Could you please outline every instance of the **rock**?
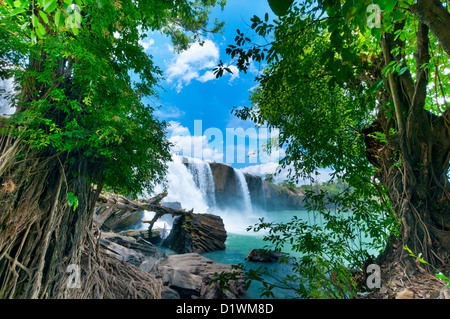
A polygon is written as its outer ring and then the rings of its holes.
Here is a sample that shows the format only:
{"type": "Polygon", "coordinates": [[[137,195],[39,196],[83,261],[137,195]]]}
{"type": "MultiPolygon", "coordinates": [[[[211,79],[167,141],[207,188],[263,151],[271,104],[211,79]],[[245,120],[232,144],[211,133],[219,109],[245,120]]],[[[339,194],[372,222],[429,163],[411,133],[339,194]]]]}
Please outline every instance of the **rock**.
{"type": "Polygon", "coordinates": [[[149,273],[151,273],[156,263],[159,259],[160,258],[152,257],[146,257],[139,266],[141,269],[149,273]]]}
{"type": "Polygon", "coordinates": [[[183,209],[181,203],[179,202],[162,202],[162,204],[166,207],[179,210],[183,209]]]}
{"type": "Polygon", "coordinates": [[[249,261],[260,262],[275,262],[281,258],[286,256],[286,255],[279,252],[269,250],[261,249],[252,249],[246,257],[245,259],[249,261]]]}
{"type": "Polygon", "coordinates": [[[396,299],[414,299],[414,292],[408,289],[403,289],[402,291],[398,292],[395,298],[396,299]]]}
{"type": "Polygon", "coordinates": [[[287,187],[280,186],[269,183],[265,181],[264,185],[266,197],[266,208],[268,211],[287,210],[295,210],[304,208],[304,202],[303,204],[304,195],[303,193],[299,193],[294,189],[287,187]]]}
{"type": "Polygon", "coordinates": [[[119,260],[138,266],[141,264],[144,259],[144,255],[140,253],[121,245],[106,239],[101,238],[100,243],[106,250],[107,253],[112,256],[119,260]]]}
{"type": "Polygon", "coordinates": [[[139,266],[147,259],[151,257],[157,259],[165,257],[165,253],[149,242],[142,238],[137,239],[113,233],[102,233],[101,234],[100,244],[104,247],[109,254],[120,260],[139,266]]]}
{"type": "Polygon", "coordinates": [[[194,296],[200,296],[203,280],[201,276],[190,273],[182,270],[172,269],[168,269],[165,275],[165,280],[163,280],[163,284],[167,284],[170,288],[178,292],[181,298],[191,298],[194,296]]]}
{"type": "MultiPolygon", "coordinates": [[[[277,210],[295,210],[304,208],[304,194],[290,188],[276,185],[263,181],[262,177],[244,173],[251,199],[253,205],[270,211],[277,210]]],[[[239,209],[240,201],[236,201],[236,198],[241,198],[240,189],[237,185],[237,179],[234,171],[232,167],[228,165],[220,163],[210,163],[211,170],[213,175],[215,190],[215,196],[217,207],[223,207],[239,209]]]]}
{"type": "Polygon", "coordinates": [[[162,246],[170,249],[180,254],[193,252],[202,253],[221,250],[225,249],[225,241],[227,237],[222,218],[211,214],[187,214],[177,218],[174,223],[169,236],[162,242],[162,246]]]}
{"type": "Polygon", "coordinates": [[[146,240],[148,240],[148,230],[146,229],[130,229],[128,230],[124,230],[117,233],[122,236],[131,237],[135,239],[142,238],[146,240]]]}
{"type": "Polygon", "coordinates": [[[142,219],[144,215],[144,211],[132,211],[134,212],[126,211],[119,211],[115,212],[108,218],[107,218],[101,227],[101,230],[108,231],[119,232],[137,223],[142,219]]]}
{"type": "Polygon", "coordinates": [[[161,295],[161,299],[179,299],[181,298],[179,294],[176,290],[172,289],[167,286],[163,286],[162,292],[161,295]]]}
{"type": "Polygon", "coordinates": [[[244,283],[242,271],[234,270],[230,264],[221,264],[202,256],[197,253],[187,253],[189,254],[170,255],[157,261],[150,272],[162,280],[164,285],[174,290],[179,294],[181,298],[191,298],[214,299],[223,298],[232,299],[244,293],[244,283]],[[224,291],[220,291],[218,283],[211,285],[207,284],[216,276],[213,274],[225,272],[229,273],[237,271],[237,281],[230,280],[230,287],[233,292],[224,291]]]}

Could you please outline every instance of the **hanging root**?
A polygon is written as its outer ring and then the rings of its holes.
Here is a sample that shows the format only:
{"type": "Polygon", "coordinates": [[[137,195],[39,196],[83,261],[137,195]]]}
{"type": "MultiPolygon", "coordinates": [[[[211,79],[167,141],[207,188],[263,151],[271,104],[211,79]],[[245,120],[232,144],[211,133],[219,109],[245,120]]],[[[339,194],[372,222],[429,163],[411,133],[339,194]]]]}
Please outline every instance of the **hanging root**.
{"type": "Polygon", "coordinates": [[[124,263],[109,256],[99,247],[93,223],[93,211],[101,189],[100,169],[87,163],[79,156],[71,154],[57,154],[48,150],[31,149],[29,145],[6,134],[0,136],[0,298],[161,298],[161,283],[151,275],[134,266],[124,263]],[[71,265],[80,270],[81,288],[74,288],[69,282],[71,265]],[[68,192],[72,192],[78,199],[78,206],[75,210],[68,202],[67,197],[68,192]],[[74,170],[79,174],[69,174],[74,170]],[[68,161],[70,155],[73,161],[68,161]]]}

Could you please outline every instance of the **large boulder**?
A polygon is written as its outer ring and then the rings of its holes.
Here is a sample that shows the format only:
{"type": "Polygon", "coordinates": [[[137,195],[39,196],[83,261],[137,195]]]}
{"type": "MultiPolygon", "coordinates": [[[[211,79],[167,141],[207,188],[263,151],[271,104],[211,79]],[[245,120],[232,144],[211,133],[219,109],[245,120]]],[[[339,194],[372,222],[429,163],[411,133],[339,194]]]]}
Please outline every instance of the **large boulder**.
{"type": "Polygon", "coordinates": [[[281,257],[286,257],[286,255],[282,253],[270,250],[262,249],[252,249],[246,257],[245,259],[249,261],[260,262],[274,262],[278,261],[281,257]]]}
{"type": "Polygon", "coordinates": [[[227,235],[222,218],[218,216],[210,214],[194,214],[190,213],[179,217],[175,220],[169,236],[162,242],[162,246],[170,249],[180,254],[193,252],[202,253],[221,250],[225,249],[225,243],[227,235]]]}
{"type": "Polygon", "coordinates": [[[195,253],[187,253],[189,254],[172,255],[159,259],[153,266],[150,272],[162,280],[165,287],[165,294],[168,299],[174,298],[178,295],[181,299],[194,299],[198,298],[207,299],[234,299],[244,293],[244,279],[242,271],[234,269],[231,264],[222,264],[195,253]],[[214,274],[219,274],[223,273],[235,273],[235,280],[228,280],[230,290],[221,290],[218,282],[211,284],[209,283],[217,276],[214,274]]]}
{"type": "Polygon", "coordinates": [[[119,260],[130,263],[136,266],[140,266],[144,261],[149,260],[155,261],[165,256],[165,253],[157,247],[152,244],[141,237],[135,238],[112,233],[103,233],[102,231],[100,241],[101,246],[105,248],[107,253],[119,260]]]}
{"type": "Polygon", "coordinates": [[[119,231],[125,230],[134,225],[140,222],[144,216],[144,210],[138,211],[133,211],[117,210],[110,216],[105,220],[101,227],[101,230],[106,231],[121,232],[119,231]]]}
{"type": "Polygon", "coordinates": [[[241,198],[240,190],[238,186],[237,179],[236,175],[232,167],[225,164],[219,163],[210,163],[210,166],[213,177],[214,182],[215,194],[216,206],[223,208],[225,207],[240,208],[235,205],[241,203],[240,201],[236,201],[236,198],[241,198]]]}

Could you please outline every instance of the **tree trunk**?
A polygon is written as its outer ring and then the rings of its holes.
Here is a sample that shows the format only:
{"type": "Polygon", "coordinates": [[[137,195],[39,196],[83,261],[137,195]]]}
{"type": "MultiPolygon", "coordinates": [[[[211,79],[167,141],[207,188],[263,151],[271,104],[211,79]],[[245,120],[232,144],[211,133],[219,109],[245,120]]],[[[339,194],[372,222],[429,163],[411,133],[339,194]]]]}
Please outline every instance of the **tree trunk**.
{"type": "Polygon", "coordinates": [[[124,264],[108,256],[99,246],[99,233],[93,229],[93,210],[102,187],[100,177],[101,169],[98,165],[90,164],[73,154],[60,154],[32,149],[25,143],[8,135],[1,136],[0,164],[0,298],[160,298],[162,285],[151,275],[131,265],[124,264]],[[77,196],[78,206],[70,205],[66,196],[70,192],[77,196]]]}
{"type": "MultiPolygon", "coordinates": [[[[404,245],[406,245],[416,254],[422,253],[424,259],[437,267],[447,264],[450,251],[450,189],[447,175],[449,166],[450,146],[450,123],[447,112],[441,116],[437,116],[425,110],[426,89],[429,74],[418,66],[414,82],[409,70],[400,75],[389,74],[385,82],[385,87],[390,89],[380,94],[379,99],[384,106],[391,100],[394,106],[396,115],[393,119],[386,116],[386,111],[392,111],[381,107],[377,119],[370,127],[365,129],[367,158],[378,168],[377,179],[385,186],[396,216],[401,223],[401,237],[404,245]],[[371,136],[376,132],[384,133],[388,141],[384,143],[371,136]]],[[[417,36],[417,46],[416,61],[419,66],[429,61],[428,46],[428,26],[419,20],[417,36]]],[[[399,45],[392,34],[386,34],[382,44],[385,65],[394,60],[400,61],[403,57],[392,55],[392,48],[399,45]]]]}

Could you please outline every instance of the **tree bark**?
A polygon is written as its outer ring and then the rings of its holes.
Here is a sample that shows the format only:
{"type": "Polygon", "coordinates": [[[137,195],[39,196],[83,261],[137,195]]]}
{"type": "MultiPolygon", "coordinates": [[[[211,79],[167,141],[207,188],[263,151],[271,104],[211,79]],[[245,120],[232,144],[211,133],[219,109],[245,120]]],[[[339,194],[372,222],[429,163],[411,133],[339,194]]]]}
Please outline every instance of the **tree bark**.
{"type": "MultiPolygon", "coordinates": [[[[380,109],[377,120],[368,128],[364,130],[366,137],[366,150],[369,161],[379,169],[376,178],[388,189],[388,195],[398,219],[401,223],[401,232],[403,244],[408,246],[416,254],[422,253],[424,259],[436,266],[443,266],[447,263],[450,252],[450,191],[447,174],[449,166],[450,148],[450,131],[445,115],[437,116],[424,109],[427,94],[428,75],[426,69],[419,67],[430,60],[428,49],[429,43],[429,28],[426,20],[419,19],[417,36],[416,69],[415,82],[407,71],[404,75],[389,74],[385,87],[390,89],[381,95],[381,105],[387,105],[390,101],[394,103],[397,114],[395,124],[385,114],[388,109],[380,109]],[[370,135],[377,131],[386,135],[388,142],[384,144],[370,135]],[[391,133],[392,128],[396,128],[396,134],[391,133]]],[[[383,45],[386,65],[392,60],[400,61],[402,57],[392,55],[392,49],[397,45],[392,34],[386,34],[383,45]]]]}
{"type": "Polygon", "coordinates": [[[431,32],[436,38],[442,46],[446,53],[450,56],[450,14],[447,8],[444,7],[441,1],[437,0],[418,0],[416,5],[413,8],[413,10],[420,20],[428,26],[431,32]]]}

